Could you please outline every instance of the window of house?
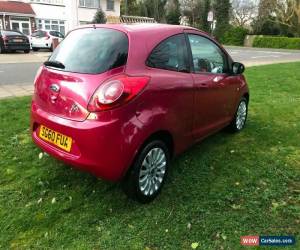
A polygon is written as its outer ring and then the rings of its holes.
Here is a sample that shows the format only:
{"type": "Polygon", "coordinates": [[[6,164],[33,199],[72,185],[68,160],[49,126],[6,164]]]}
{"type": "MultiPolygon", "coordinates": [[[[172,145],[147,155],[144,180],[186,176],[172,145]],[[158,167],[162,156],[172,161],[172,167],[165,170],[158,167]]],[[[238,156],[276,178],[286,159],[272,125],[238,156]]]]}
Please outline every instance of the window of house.
{"type": "Polygon", "coordinates": [[[94,8],[100,8],[100,0],[79,0],[79,7],[94,8]]]}
{"type": "Polygon", "coordinates": [[[114,10],[114,0],[107,0],[107,10],[114,10]]]}
{"type": "Polygon", "coordinates": [[[151,53],[148,59],[146,64],[150,67],[168,70],[183,72],[189,72],[188,56],[186,42],[185,38],[183,34],[179,34],[171,37],[165,40],[158,45],[151,53]]]}

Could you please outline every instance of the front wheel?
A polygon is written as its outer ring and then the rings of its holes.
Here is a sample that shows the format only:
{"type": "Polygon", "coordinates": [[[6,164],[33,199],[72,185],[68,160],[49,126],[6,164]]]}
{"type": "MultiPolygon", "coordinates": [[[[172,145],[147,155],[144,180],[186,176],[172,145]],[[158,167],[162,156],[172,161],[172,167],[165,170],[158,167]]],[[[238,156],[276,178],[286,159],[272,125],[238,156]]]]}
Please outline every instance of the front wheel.
{"type": "Polygon", "coordinates": [[[123,189],[127,196],[139,202],[144,203],[148,203],[152,201],[160,192],[165,181],[170,161],[170,155],[169,150],[165,143],[159,140],[155,140],[145,145],[137,157],[132,167],[123,181],[123,189]]]}
{"type": "Polygon", "coordinates": [[[30,51],[30,49],[26,49],[28,50],[24,50],[24,53],[28,54],[30,51]]]}
{"type": "Polygon", "coordinates": [[[242,97],[242,98],[240,101],[237,109],[233,119],[229,127],[232,132],[237,132],[241,131],[244,127],[245,126],[248,114],[248,100],[244,97],[242,97]]]}

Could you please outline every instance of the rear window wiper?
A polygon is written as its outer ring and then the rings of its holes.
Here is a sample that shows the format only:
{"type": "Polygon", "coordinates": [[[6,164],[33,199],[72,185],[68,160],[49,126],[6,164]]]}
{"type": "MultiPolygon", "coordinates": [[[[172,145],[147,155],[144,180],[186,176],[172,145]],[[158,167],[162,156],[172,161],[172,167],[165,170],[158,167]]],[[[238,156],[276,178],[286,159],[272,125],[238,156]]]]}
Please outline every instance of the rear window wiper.
{"type": "Polygon", "coordinates": [[[54,67],[58,68],[65,69],[65,65],[62,63],[58,61],[45,61],[44,64],[45,66],[54,67]]]}

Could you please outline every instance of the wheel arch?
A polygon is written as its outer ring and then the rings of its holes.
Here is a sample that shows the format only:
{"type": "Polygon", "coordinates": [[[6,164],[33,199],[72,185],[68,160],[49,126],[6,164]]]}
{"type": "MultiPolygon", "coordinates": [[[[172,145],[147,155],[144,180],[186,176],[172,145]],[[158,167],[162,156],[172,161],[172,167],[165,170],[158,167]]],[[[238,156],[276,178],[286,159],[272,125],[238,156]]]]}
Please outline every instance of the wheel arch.
{"type": "Polygon", "coordinates": [[[170,157],[172,158],[174,154],[174,140],[172,135],[169,131],[165,130],[160,130],[153,133],[149,136],[147,138],[144,142],[139,149],[139,151],[148,143],[151,141],[156,140],[154,139],[161,140],[165,143],[168,148],[170,152],[170,157]]]}
{"type": "Polygon", "coordinates": [[[245,92],[243,95],[244,98],[246,98],[248,103],[249,103],[249,101],[250,97],[249,92],[245,92]]]}
{"type": "Polygon", "coordinates": [[[140,145],[137,149],[132,160],[130,164],[125,170],[123,173],[123,178],[127,178],[126,177],[130,171],[131,168],[133,164],[144,147],[150,142],[154,140],[160,140],[164,142],[168,148],[169,150],[171,160],[172,159],[175,153],[175,148],[174,139],[171,133],[167,130],[160,130],[153,132],[149,135],[146,138],[140,145]]]}

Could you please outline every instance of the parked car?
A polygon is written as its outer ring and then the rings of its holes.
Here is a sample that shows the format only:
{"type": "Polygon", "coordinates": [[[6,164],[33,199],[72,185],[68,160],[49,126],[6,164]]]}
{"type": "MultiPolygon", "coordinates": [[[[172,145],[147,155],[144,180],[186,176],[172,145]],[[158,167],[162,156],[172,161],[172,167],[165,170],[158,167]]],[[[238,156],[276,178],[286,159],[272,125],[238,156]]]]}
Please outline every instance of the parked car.
{"type": "Polygon", "coordinates": [[[21,50],[25,52],[23,53],[29,53],[30,51],[30,44],[28,39],[25,35],[18,31],[12,30],[0,30],[0,54],[4,52],[14,52],[18,50],[21,50]]]}
{"type": "Polygon", "coordinates": [[[150,202],[159,194],[169,171],[171,159],[193,144],[226,127],[237,133],[244,128],[247,116],[249,97],[249,93],[246,81],[242,74],[244,70],[243,64],[233,61],[223,47],[207,34],[194,28],[159,24],[135,25],[115,24],[105,25],[85,26],[70,32],[64,40],[39,70],[34,83],[35,87],[31,110],[31,126],[33,140],[41,149],[60,160],[79,168],[90,172],[99,177],[113,181],[121,180],[123,188],[127,195],[143,203],[150,202]]]}
{"type": "Polygon", "coordinates": [[[33,51],[37,51],[40,49],[48,49],[51,51],[53,51],[53,39],[56,38],[58,39],[58,42],[60,42],[64,39],[64,35],[63,34],[59,32],[54,30],[48,31],[40,30],[36,30],[31,36],[30,42],[33,51]]]}

